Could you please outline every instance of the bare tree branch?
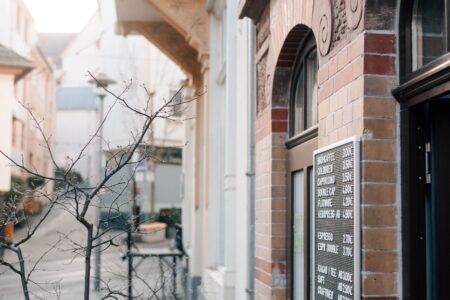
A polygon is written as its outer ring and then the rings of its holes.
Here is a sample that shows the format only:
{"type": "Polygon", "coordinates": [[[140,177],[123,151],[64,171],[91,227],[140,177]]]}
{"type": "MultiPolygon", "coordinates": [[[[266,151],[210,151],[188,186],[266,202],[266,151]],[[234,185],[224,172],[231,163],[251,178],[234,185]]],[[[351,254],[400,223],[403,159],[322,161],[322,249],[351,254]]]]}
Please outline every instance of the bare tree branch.
{"type": "MultiPolygon", "coordinates": [[[[175,110],[180,107],[184,107],[198,98],[196,97],[179,102],[177,97],[183,97],[181,88],[169,99],[164,101],[159,107],[155,108],[152,100],[153,94],[143,85],[148,98],[143,109],[135,107],[126,100],[124,96],[131,86],[131,80],[120,94],[116,94],[98,81],[90,72],[89,74],[113,99],[105,115],[86,142],[77,153],[63,173],[61,178],[52,175],[42,174],[34,167],[26,165],[23,158],[18,162],[1,150],[0,154],[6,158],[10,164],[30,176],[34,176],[44,181],[44,187],[51,183],[58,184],[64,187],[49,193],[45,188],[35,189],[30,194],[24,193],[19,195],[24,201],[31,198],[45,199],[49,204],[40,216],[30,221],[25,214],[23,218],[26,230],[24,236],[12,244],[0,243],[0,247],[13,252],[17,258],[17,264],[1,259],[0,264],[7,267],[21,278],[23,293],[26,300],[30,299],[29,283],[37,285],[44,290],[55,294],[59,298],[61,294],[61,287],[59,283],[45,284],[32,279],[40,264],[53,250],[66,251],[73,253],[72,261],[79,256],[84,257],[84,299],[88,300],[90,296],[91,266],[92,249],[99,249],[103,251],[111,247],[121,246],[115,239],[134,230],[132,224],[125,230],[114,232],[105,224],[109,222],[114,222],[126,203],[121,203],[120,199],[124,196],[128,189],[138,166],[150,158],[155,161],[161,161],[156,150],[152,149],[145,141],[154,121],[158,119],[177,122],[182,122],[188,118],[174,118],[174,114],[183,110],[175,110]],[[21,247],[32,239],[49,217],[56,207],[70,214],[85,230],[81,241],[76,240],[71,237],[71,233],[60,233],[58,240],[51,244],[50,248],[41,254],[27,272],[21,247]],[[142,121],[139,128],[130,132],[130,139],[127,145],[113,149],[100,133],[111,113],[117,103],[142,121]],[[97,139],[105,144],[110,155],[103,166],[103,173],[95,184],[84,186],[70,178],[71,173],[83,158],[88,148],[97,139]],[[94,220],[86,214],[93,208],[98,209],[103,209],[109,213],[105,220],[94,220]],[[106,204],[103,200],[101,192],[108,192],[112,200],[106,204]],[[70,242],[70,248],[65,249],[59,246],[62,240],[70,242]],[[132,169],[126,176],[120,175],[121,169],[132,169]],[[51,285],[52,291],[43,288],[43,285],[51,285]]],[[[44,141],[44,148],[47,152],[54,167],[60,169],[53,152],[51,142],[51,137],[46,136],[41,123],[45,120],[40,120],[29,106],[23,105],[44,141]]],[[[17,219],[16,212],[16,205],[17,199],[12,199],[10,204],[0,207],[0,229],[13,219],[17,219]]],[[[148,283],[134,269],[134,276],[140,280],[152,294],[151,298],[161,299],[158,294],[165,289],[167,279],[164,275],[159,286],[154,288],[148,283]]],[[[117,299],[129,296],[122,290],[114,288],[107,282],[102,283],[107,292],[102,299],[117,299]]]]}

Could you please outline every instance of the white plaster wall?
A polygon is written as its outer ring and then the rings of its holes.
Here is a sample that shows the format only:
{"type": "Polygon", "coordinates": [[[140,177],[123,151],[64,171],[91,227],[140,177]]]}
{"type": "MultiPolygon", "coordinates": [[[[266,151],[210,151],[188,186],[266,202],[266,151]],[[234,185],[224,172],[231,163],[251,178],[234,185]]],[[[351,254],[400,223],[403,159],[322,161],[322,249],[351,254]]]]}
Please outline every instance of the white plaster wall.
{"type": "MultiPolygon", "coordinates": [[[[235,289],[236,271],[237,267],[242,267],[236,265],[236,257],[238,254],[236,247],[237,242],[236,237],[236,205],[237,201],[236,184],[236,141],[239,129],[239,135],[242,135],[246,127],[238,128],[236,123],[237,121],[237,96],[236,92],[237,86],[237,50],[236,45],[237,23],[238,18],[237,13],[237,1],[227,1],[226,27],[226,49],[227,53],[226,58],[226,89],[225,112],[225,164],[224,185],[225,205],[224,209],[225,217],[225,246],[224,265],[226,269],[226,273],[224,277],[224,284],[226,288],[235,289]]],[[[245,74],[242,74],[239,79],[240,81],[245,74]]],[[[245,227],[238,229],[245,230],[245,227]]]]}
{"type": "Polygon", "coordinates": [[[181,165],[169,164],[156,164],[155,171],[155,196],[157,201],[156,206],[156,211],[159,211],[160,209],[177,208],[181,208],[180,186],[181,184],[181,165]]]}
{"type": "Polygon", "coordinates": [[[83,30],[70,42],[62,54],[61,84],[64,86],[78,86],[87,84],[89,79],[88,75],[88,71],[94,72],[98,70],[100,66],[99,55],[100,37],[102,33],[100,18],[100,16],[97,12],[90,20],[83,30]]]}
{"type": "Polygon", "coordinates": [[[11,49],[20,55],[30,59],[31,49],[37,42],[38,36],[34,25],[34,21],[23,0],[0,0],[0,44],[11,49]],[[22,13],[22,18],[26,18],[28,21],[28,34],[29,38],[27,42],[26,42],[16,29],[17,7],[20,6],[22,13]]]}
{"type": "Polygon", "coordinates": [[[224,118],[225,96],[225,77],[222,71],[225,66],[220,56],[221,32],[221,27],[222,21],[213,15],[210,19],[210,74],[209,93],[210,97],[209,110],[209,134],[208,138],[209,148],[209,192],[208,197],[209,201],[207,211],[207,222],[208,226],[206,227],[208,248],[206,254],[206,264],[208,268],[214,269],[223,264],[224,240],[223,241],[224,215],[220,213],[223,209],[224,198],[223,193],[224,167],[224,118]]]}
{"type": "Polygon", "coordinates": [[[204,273],[202,289],[202,296],[206,299],[247,299],[246,289],[248,285],[248,224],[249,202],[248,195],[249,189],[248,168],[249,138],[252,133],[248,131],[249,125],[249,116],[248,101],[252,101],[251,97],[253,88],[249,72],[253,72],[253,66],[250,60],[252,48],[250,43],[252,36],[252,26],[250,21],[238,20],[237,11],[237,1],[209,1],[211,9],[210,16],[210,100],[209,111],[210,115],[209,156],[209,197],[208,214],[206,220],[207,234],[205,252],[207,264],[204,273]],[[221,44],[221,35],[226,31],[225,58],[221,44]],[[226,21],[220,18],[226,15],[226,21]],[[226,14],[221,10],[226,8],[226,14]],[[225,30],[221,26],[226,26],[225,30]]]}
{"type": "MultiPolygon", "coordinates": [[[[0,149],[9,156],[11,156],[12,146],[12,113],[14,98],[14,75],[5,75],[1,74],[0,78],[0,149]]],[[[11,175],[11,168],[7,159],[2,155],[0,155],[0,192],[10,191],[11,175]]]]}
{"type": "Polygon", "coordinates": [[[249,229],[248,216],[250,207],[248,193],[250,188],[248,172],[252,172],[249,169],[249,145],[250,135],[255,133],[249,131],[249,123],[253,120],[248,116],[252,113],[249,109],[249,102],[253,101],[252,96],[252,81],[251,77],[246,75],[252,72],[254,67],[250,58],[253,55],[251,42],[252,36],[252,25],[249,19],[237,21],[236,40],[236,74],[246,74],[239,77],[236,86],[236,126],[237,130],[235,147],[236,155],[236,194],[235,221],[236,225],[235,232],[235,251],[236,255],[235,262],[236,266],[235,289],[235,299],[247,299],[247,294],[249,265],[248,252],[249,229]]]}
{"type": "Polygon", "coordinates": [[[12,38],[11,37],[13,28],[13,24],[12,22],[14,14],[13,6],[13,2],[11,1],[0,1],[0,28],[2,28],[2,30],[0,30],[0,43],[7,47],[10,47],[11,45],[12,38]]]}
{"type": "Polygon", "coordinates": [[[225,1],[210,1],[214,2],[213,9],[210,13],[210,51],[209,98],[209,133],[207,142],[208,144],[208,206],[206,210],[205,223],[205,268],[203,271],[201,294],[204,299],[225,299],[225,276],[227,272],[225,265],[225,255],[227,251],[225,240],[225,197],[224,190],[225,168],[226,164],[225,159],[226,151],[225,144],[226,88],[226,76],[227,66],[222,47],[223,24],[225,23],[223,19],[225,7],[225,1]]]}
{"type": "Polygon", "coordinates": [[[0,0],[0,44],[1,44],[13,50],[23,56],[29,58],[31,51],[31,47],[36,44],[38,36],[34,25],[34,21],[23,0],[0,0]],[[20,4],[22,12],[22,18],[27,18],[29,25],[28,33],[29,37],[28,42],[25,42],[23,38],[16,29],[17,8],[20,4]]]}
{"type": "Polygon", "coordinates": [[[10,48],[17,52],[19,54],[25,57],[29,58],[31,54],[31,50],[33,46],[35,46],[38,40],[38,35],[35,27],[34,20],[25,3],[23,0],[5,0],[7,1],[11,1],[11,7],[12,17],[10,21],[12,28],[10,39],[10,48]],[[17,10],[17,6],[21,6],[22,26],[22,31],[24,26],[24,19],[26,18],[28,25],[28,30],[27,28],[28,36],[25,41],[24,35],[17,30],[16,26],[17,10]]]}
{"type": "MultiPolygon", "coordinates": [[[[28,163],[29,153],[29,149],[33,149],[43,142],[39,132],[34,128],[26,110],[19,104],[18,100],[24,101],[32,107],[34,113],[46,120],[44,127],[47,136],[53,135],[52,129],[53,113],[53,103],[54,95],[44,93],[54,93],[51,77],[43,79],[45,75],[52,76],[51,71],[46,69],[47,67],[46,63],[35,50],[35,46],[37,42],[37,33],[34,25],[34,21],[23,0],[5,0],[0,2],[0,43],[20,55],[32,61],[36,68],[24,78],[14,83],[15,87],[13,98],[11,96],[12,113],[14,117],[22,122],[25,126],[24,134],[25,142],[15,146],[12,146],[11,153],[12,158],[17,161],[24,160],[26,165],[28,163]],[[19,6],[21,13],[21,30],[19,31],[17,26],[18,10],[19,6]],[[27,24],[27,37],[24,36],[25,30],[25,24],[27,24]]],[[[46,164],[48,156],[44,149],[41,147],[33,153],[33,163],[38,171],[48,175],[52,173],[52,169],[51,164],[46,164]]],[[[11,175],[16,176],[24,176],[18,167],[11,170],[11,175]]]]}
{"type": "MultiPolygon", "coordinates": [[[[192,258],[190,262],[190,272],[194,275],[199,275],[199,270],[193,264],[193,259],[196,255],[195,234],[196,234],[194,225],[196,219],[195,204],[195,142],[196,144],[195,135],[195,122],[193,119],[186,122],[186,137],[187,145],[183,148],[182,181],[182,214],[183,236],[183,242],[185,249],[190,257],[192,258]]],[[[195,105],[190,105],[188,108],[189,115],[195,115],[195,105]]]]}
{"type": "MultiPolygon", "coordinates": [[[[79,154],[83,146],[87,144],[90,137],[95,131],[97,124],[96,110],[58,110],[56,114],[55,157],[59,165],[63,166],[67,166],[71,163],[71,159],[75,159],[79,154]]],[[[96,165],[94,162],[97,156],[96,150],[97,144],[94,143],[87,147],[82,158],[80,160],[75,166],[74,170],[80,172],[84,179],[92,181],[96,173],[96,165]]]]}
{"type": "MultiPolygon", "coordinates": [[[[199,168],[198,172],[201,173],[201,165],[197,165],[195,160],[197,148],[197,137],[196,130],[199,120],[198,118],[192,118],[186,122],[186,130],[185,139],[186,145],[183,149],[183,162],[182,167],[183,171],[182,180],[182,208],[183,241],[186,251],[189,256],[189,271],[191,277],[201,277],[203,272],[203,245],[202,241],[205,228],[204,215],[202,204],[201,192],[196,194],[196,182],[200,179],[196,177],[197,172],[197,168],[199,168]],[[199,207],[194,206],[197,199],[200,205],[199,207]]],[[[187,107],[187,116],[193,117],[196,116],[196,104],[193,103],[187,107]]],[[[197,186],[201,189],[201,185],[197,186]]]]}

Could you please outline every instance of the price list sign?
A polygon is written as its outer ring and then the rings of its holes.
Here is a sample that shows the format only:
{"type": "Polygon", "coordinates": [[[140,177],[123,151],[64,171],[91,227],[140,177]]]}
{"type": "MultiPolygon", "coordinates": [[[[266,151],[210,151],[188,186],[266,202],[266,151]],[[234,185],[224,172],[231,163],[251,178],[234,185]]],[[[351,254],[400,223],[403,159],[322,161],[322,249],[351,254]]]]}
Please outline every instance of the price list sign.
{"type": "Polygon", "coordinates": [[[315,299],[326,299],[341,300],[360,299],[360,203],[359,199],[360,185],[360,140],[357,136],[318,150],[314,152],[314,191],[313,224],[314,244],[312,273],[314,280],[312,293],[315,299]]]}

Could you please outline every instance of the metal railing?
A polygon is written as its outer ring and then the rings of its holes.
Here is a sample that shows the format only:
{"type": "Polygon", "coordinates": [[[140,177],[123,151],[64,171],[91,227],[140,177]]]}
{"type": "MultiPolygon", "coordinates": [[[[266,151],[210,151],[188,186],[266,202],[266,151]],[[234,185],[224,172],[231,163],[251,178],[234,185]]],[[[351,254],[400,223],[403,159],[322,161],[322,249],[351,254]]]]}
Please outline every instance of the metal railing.
{"type": "Polygon", "coordinates": [[[127,250],[126,254],[122,256],[122,260],[128,260],[128,299],[142,298],[143,299],[172,299],[176,300],[189,299],[188,277],[189,275],[189,258],[184,249],[182,243],[182,231],[181,226],[177,225],[176,230],[175,243],[174,247],[154,248],[135,248],[131,232],[127,235],[127,250]],[[143,273],[140,269],[144,269],[143,273]]]}

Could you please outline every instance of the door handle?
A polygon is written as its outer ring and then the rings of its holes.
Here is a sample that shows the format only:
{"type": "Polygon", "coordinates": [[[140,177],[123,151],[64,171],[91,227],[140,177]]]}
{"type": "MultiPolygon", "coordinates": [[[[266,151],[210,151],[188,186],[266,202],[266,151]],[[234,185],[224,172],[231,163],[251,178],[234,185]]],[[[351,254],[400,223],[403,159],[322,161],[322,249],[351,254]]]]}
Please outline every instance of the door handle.
{"type": "Polygon", "coordinates": [[[430,165],[430,161],[431,145],[428,141],[426,144],[425,142],[425,171],[426,183],[429,184],[431,183],[431,178],[430,165]]]}

